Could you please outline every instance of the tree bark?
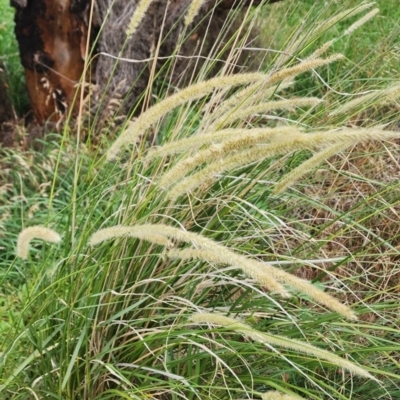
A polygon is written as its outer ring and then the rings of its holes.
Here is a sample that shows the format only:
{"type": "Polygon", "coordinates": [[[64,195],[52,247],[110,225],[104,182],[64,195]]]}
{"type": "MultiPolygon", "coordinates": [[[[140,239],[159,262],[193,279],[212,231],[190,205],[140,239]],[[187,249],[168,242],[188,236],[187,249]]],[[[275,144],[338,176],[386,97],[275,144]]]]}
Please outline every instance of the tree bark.
{"type": "MultiPolygon", "coordinates": [[[[15,30],[20,50],[22,64],[25,69],[27,86],[34,114],[41,124],[48,120],[55,122],[59,121],[70,111],[75,112],[79,106],[79,94],[77,88],[83,71],[88,31],[90,0],[11,0],[11,4],[16,8],[15,30]]],[[[144,61],[153,56],[159,39],[163,38],[162,43],[158,50],[158,56],[167,57],[173,53],[183,26],[183,22],[176,23],[177,19],[183,15],[192,0],[157,0],[153,1],[139,28],[132,38],[124,45],[126,28],[139,0],[96,0],[92,31],[96,32],[105,20],[97,46],[99,53],[92,64],[91,79],[95,89],[91,102],[94,110],[101,116],[109,115],[118,110],[119,113],[129,113],[132,105],[146,89],[151,73],[151,62],[144,61]],[[112,56],[133,59],[137,62],[116,61],[112,56]]],[[[211,22],[207,21],[199,26],[193,36],[180,47],[180,54],[186,56],[195,54],[192,49],[199,45],[198,38],[204,39],[207,32],[218,31],[223,24],[228,9],[241,6],[258,5],[263,0],[207,0],[204,4],[200,14],[192,26],[196,26],[206,14],[210,13],[211,22]]],[[[175,70],[177,78],[173,83],[177,81],[198,62],[180,60],[175,70]]],[[[164,62],[159,60],[156,67],[160,70],[164,62]]],[[[276,2],[281,0],[271,0],[268,2],[276,2]]]]}
{"type": "MultiPolygon", "coordinates": [[[[76,92],[76,88],[83,70],[85,49],[87,34],[87,0],[14,0],[10,3],[16,8],[15,20],[16,24],[15,31],[20,51],[21,61],[25,70],[27,87],[35,116],[40,123],[44,123],[46,120],[59,121],[73,103],[76,92]]],[[[79,103],[75,102],[75,109],[79,103]]]]}

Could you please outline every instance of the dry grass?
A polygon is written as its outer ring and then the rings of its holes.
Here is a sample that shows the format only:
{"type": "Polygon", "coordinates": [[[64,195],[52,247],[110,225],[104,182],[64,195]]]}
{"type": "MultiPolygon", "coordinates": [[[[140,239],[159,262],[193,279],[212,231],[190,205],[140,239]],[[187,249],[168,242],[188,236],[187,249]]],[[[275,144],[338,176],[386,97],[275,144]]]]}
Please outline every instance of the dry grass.
{"type": "MultiPolygon", "coordinates": [[[[317,169],[314,176],[296,185],[291,196],[286,197],[291,214],[289,226],[301,226],[302,235],[291,235],[282,248],[282,244],[276,243],[276,251],[281,253],[289,251],[297,257],[307,259],[311,253],[315,258],[328,259],[343,257],[344,263],[324,263],[317,266],[303,266],[296,269],[295,274],[309,280],[318,279],[327,282],[334,278],[350,290],[344,290],[341,297],[345,301],[352,303],[362,301],[369,305],[392,300],[397,301],[400,290],[400,270],[398,266],[400,251],[400,228],[398,222],[400,211],[399,183],[400,179],[400,165],[398,161],[400,152],[399,144],[393,141],[384,143],[384,151],[380,144],[367,144],[357,145],[349,154],[332,157],[328,164],[317,169]],[[292,240],[297,236],[299,240],[292,240]]],[[[377,317],[376,313],[369,313],[362,318],[373,322],[377,317]]]]}

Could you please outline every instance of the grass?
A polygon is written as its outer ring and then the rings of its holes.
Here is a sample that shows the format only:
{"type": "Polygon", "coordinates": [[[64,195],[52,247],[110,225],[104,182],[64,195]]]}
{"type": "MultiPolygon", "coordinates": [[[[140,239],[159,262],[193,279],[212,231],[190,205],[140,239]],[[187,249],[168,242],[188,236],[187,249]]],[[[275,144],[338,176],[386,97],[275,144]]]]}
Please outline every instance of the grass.
{"type": "Polygon", "coordinates": [[[11,100],[17,113],[20,114],[26,110],[29,100],[25,90],[25,83],[24,72],[20,62],[18,46],[14,33],[14,9],[10,7],[8,0],[0,0],[0,58],[4,64],[9,87],[11,100]]]}
{"type": "MultiPolygon", "coordinates": [[[[374,18],[358,29],[351,35],[342,35],[346,28],[357,19],[356,17],[339,21],[332,27],[324,32],[309,45],[301,44],[297,56],[302,57],[308,54],[317,47],[329,41],[334,41],[331,52],[337,51],[345,55],[345,59],[326,68],[318,71],[319,75],[310,73],[297,79],[296,83],[290,92],[300,95],[309,95],[322,97],[329,96],[329,103],[334,102],[338,104],[354,97],[358,93],[388,86],[399,79],[398,60],[399,54],[398,43],[400,12],[393,1],[375,1],[375,7],[379,8],[379,14],[374,18]],[[329,89],[333,87],[335,91],[329,89]]],[[[290,42],[296,38],[293,27],[303,27],[302,32],[312,33],[319,21],[327,19],[339,9],[336,2],[324,2],[304,1],[300,3],[292,2],[290,6],[285,3],[277,3],[271,6],[266,15],[268,30],[262,32],[263,36],[268,48],[277,49],[284,49],[290,42]]],[[[385,109],[384,114],[381,110],[372,108],[365,113],[358,113],[346,116],[353,124],[366,125],[379,121],[397,126],[398,118],[395,109],[385,109]]],[[[348,0],[341,3],[341,11],[358,6],[362,2],[355,0],[348,0]]],[[[321,112],[318,123],[335,124],[340,124],[340,121],[331,121],[326,114],[321,112]]],[[[268,52],[266,62],[272,62],[276,56],[273,52],[268,52]]]]}
{"type": "MultiPolygon", "coordinates": [[[[395,399],[400,397],[399,334],[398,305],[399,299],[398,240],[399,184],[398,145],[394,142],[358,144],[323,163],[282,194],[273,194],[274,183],[309,159],[311,152],[292,150],[224,171],[171,201],[158,183],[161,175],[193,156],[190,152],[151,158],[147,141],[122,149],[116,161],[106,162],[105,155],[111,144],[94,151],[74,142],[66,131],[63,137],[48,138],[43,153],[31,151],[23,154],[10,150],[4,158],[5,167],[1,170],[0,275],[1,288],[0,329],[0,389],[4,398],[105,399],[129,398],[172,399],[260,398],[273,390],[308,399],[395,399]],[[268,264],[311,281],[315,290],[322,289],[350,307],[360,320],[354,322],[315,302],[315,296],[284,283],[292,298],[283,299],[269,291],[237,263],[243,258],[268,264]],[[33,240],[27,262],[14,257],[18,233],[26,226],[47,225],[63,236],[59,246],[33,240]],[[146,240],[124,236],[90,246],[90,239],[96,231],[118,225],[135,226],[145,224],[160,224],[146,240]],[[363,368],[379,381],[355,375],[339,362],[294,350],[289,341],[301,341],[341,357],[363,368]],[[198,312],[239,319],[241,323],[195,323],[198,312]],[[182,239],[185,230],[220,244],[212,260],[200,251],[214,250],[211,244],[182,239]],[[168,246],[161,246],[159,236],[165,234],[161,224],[181,229],[182,236],[169,237],[168,246]],[[284,347],[260,338],[264,333],[275,339],[284,335],[284,347]],[[186,259],[175,252],[200,250],[197,256],[186,259]],[[218,260],[228,249],[234,251],[232,262],[218,260]]],[[[340,126],[375,127],[385,121],[393,129],[396,101],[382,108],[376,101],[368,109],[363,102],[351,113],[328,119],[329,114],[347,101],[307,72],[297,77],[295,85],[275,94],[274,100],[302,95],[324,97],[324,106],[272,112],[231,123],[248,136],[249,127],[305,127],[310,135],[340,126]]],[[[191,136],[210,124],[227,103],[215,107],[214,114],[209,114],[209,104],[217,104],[218,92],[211,92],[204,100],[192,101],[189,110],[184,104],[153,123],[154,140],[161,146],[191,136]]],[[[348,73],[351,54],[337,66],[332,64],[324,71],[335,91],[385,88],[387,77],[361,78],[369,67],[362,61],[371,50],[366,46],[352,73],[348,73]]],[[[300,32],[309,32],[315,19],[322,20],[339,9],[334,1],[329,8],[310,7],[312,13],[300,32]]],[[[224,140],[221,145],[202,143],[201,151],[213,150],[192,173],[202,172],[223,146],[231,150],[234,143],[224,140]]],[[[324,38],[312,39],[306,54],[318,48],[324,38]]],[[[257,96],[244,97],[242,107],[260,102],[257,96]]],[[[331,53],[348,49],[347,44],[337,43],[331,53]]],[[[283,13],[274,5],[269,18],[283,13]]],[[[265,72],[270,71],[272,60],[266,60],[265,72]]],[[[227,91],[225,99],[239,94],[227,91]]],[[[332,30],[348,27],[339,23],[332,30]]],[[[231,155],[221,152],[221,160],[231,155]]]]}

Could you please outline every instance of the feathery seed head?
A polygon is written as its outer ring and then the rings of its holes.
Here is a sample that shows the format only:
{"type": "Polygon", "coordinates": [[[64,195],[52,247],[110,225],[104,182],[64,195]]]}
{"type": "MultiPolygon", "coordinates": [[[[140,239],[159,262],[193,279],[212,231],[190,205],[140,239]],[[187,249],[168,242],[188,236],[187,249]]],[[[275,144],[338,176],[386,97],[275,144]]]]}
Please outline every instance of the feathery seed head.
{"type": "Polygon", "coordinates": [[[306,107],[310,106],[312,107],[320,104],[323,100],[313,97],[308,98],[295,98],[287,100],[269,101],[270,102],[261,103],[251,106],[237,110],[231,110],[225,114],[222,115],[208,128],[212,131],[217,131],[223,127],[238,120],[242,119],[247,118],[255,114],[263,113],[275,110],[282,109],[293,109],[297,107],[306,107]]]}
{"type": "Polygon", "coordinates": [[[378,14],[380,10],[377,7],[369,12],[368,13],[353,24],[344,32],[344,35],[349,35],[355,31],[357,29],[363,25],[374,17],[378,14]]]}
{"type": "Polygon", "coordinates": [[[242,85],[257,81],[263,80],[266,76],[261,73],[245,73],[228,76],[222,76],[194,84],[163,100],[150,108],[139,116],[118,138],[111,146],[107,153],[107,160],[110,161],[117,157],[123,146],[132,143],[154,123],[173,109],[190,101],[198,99],[208,94],[215,89],[229,88],[235,86],[242,85]]]}
{"type": "Polygon", "coordinates": [[[224,154],[224,156],[217,159],[193,174],[181,180],[167,192],[167,197],[172,200],[176,199],[181,195],[191,191],[203,184],[207,182],[212,182],[216,176],[226,171],[235,169],[264,159],[268,157],[300,150],[313,149],[323,146],[338,145],[340,143],[345,147],[358,143],[374,140],[385,140],[394,139],[400,137],[400,132],[392,131],[386,131],[376,128],[369,128],[367,129],[344,129],[340,131],[308,133],[293,132],[286,135],[280,140],[275,140],[269,144],[252,148],[246,147],[240,151],[230,154],[224,154]]]}
{"type": "Polygon", "coordinates": [[[128,25],[128,27],[126,33],[128,38],[130,38],[136,31],[139,25],[143,19],[145,15],[153,0],[141,0],[139,4],[137,6],[134,12],[128,25]]]}
{"type": "Polygon", "coordinates": [[[205,2],[207,0],[192,0],[192,2],[186,14],[185,19],[185,26],[187,26],[191,24],[205,2]]]}
{"type": "Polygon", "coordinates": [[[116,226],[109,228],[102,229],[94,233],[91,237],[89,241],[90,246],[94,246],[101,243],[106,240],[124,237],[131,237],[149,241],[155,244],[164,245],[162,246],[172,247],[172,242],[167,239],[164,235],[158,233],[156,228],[151,229],[151,227],[147,225],[137,225],[132,227],[126,226],[116,226]]]}
{"type": "Polygon", "coordinates": [[[347,102],[340,106],[335,110],[334,110],[328,115],[332,116],[340,114],[345,114],[352,110],[357,109],[357,107],[362,107],[363,109],[377,103],[384,105],[386,101],[391,101],[395,100],[399,97],[400,93],[400,85],[396,84],[382,90],[375,90],[369,93],[367,93],[347,102]]]}
{"type": "Polygon", "coordinates": [[[219,250],[224,249],[224,246],[220,245],[213,241],[201,235],[163,224],[139,224],[132,226],[118,226],[102,229],[94,233],[91,237],[89,243],[92,247],[106,240],[116,238],[127,236],[147,240],[154,243],[171,245],[170,241],[166,242],[163,240],[168,238],[192,244],[201,248],[216,248],[219,250]]]}
{"type": "Polygon", "coordinates": [[[325,59],[316,58],[306,60],[292,67],[285,68],[271,74],[267,81],[269,85],[275,84],[280,81],[287,79],[291,79],[298,75],[302,73],[331,63],[340,60],[345,57],[341,54],[335,54],[325,59]]]}
{"type": "Polygon", "coordinates": [[[284,271],[277,268],[271,271],[275,279],[282,283],[285,283],[291,286],[300,292],[306,294],[316,302],[337,313],[349,320],[358,320],[356,314],[347,306],[339,301],[331,295],[321,290],[314,285],[308,281],[297,277],[284,271]]]}
{"type": "Polygon", "coordinates": [[[325,31],[329,29],[333,26],[339,21],[343,21],[356,15],[367,9],[372,7],[376,2],[369,2],[357,6],[349,10],[347,9],[335,15],[320,23],[317,23],[312,31],[300,35],[296,38],[286,47],[285,52],[281,54],[275,64],[278,68],[286,62],[296,53],[301,49],[306,48],[307,44],[319,36],[325,31]]]}
{"type": "Polygon", "coordinates": [[[250,262],[244,257],[233,252],[226,248],[224,250],[218,252],[211,250],[199,249],[201,250],[193,249],[173,250],[167,253],[167,256],[171,258],[178,258],[183,260],[192,259],[198,259],[217,264],[229,265],[242,270],[246,274],[259,283],[259,284],[284,298],[289,298],[290,294],[286,291],[280,283],[264,271],[261,262],[259,265],[250,262]]]}
{"type": "Polygon", "coordinates": [[[243,150],[257,144],[271,141],[282,135],[286,137],[291,134],[299,131],[294,127],[277,127],[275,128],[236,129],[228,129],[215,132],[216,143],[220,143],[218,146],[215,144],[208,148],[200,151],[195,155],[182,160],[176,165],[162,175],[159,181],[159,185],[164,188],[168,188],[175,183],[179,182],[183,177],[204,163],[214,160],[218,160],[233,151],[243,150]]]}
{"type": "Polygon", "coordinates": [[[319,57],[325,53],[335,42],[337,40],[333,39],[325,43],[318,49],[311,54],[307,59],[314,59],[319,57]]]}
{"type": "Polygon", "coordinates": [[[218,325],[229,328],[242,334],[257,342],[263,343],[269,347],[274,346],[285,348],[316,357],[318,359],[328,361],[328,362],[345,369],[354,374],[360,376],[377,381],[370,373],[357,365],[330,352],[316,347],[306,342],[288,338],[276,335],[272,335],[258,331],[246,324],[233,318],[213,313],[195,313],[188,318],[192,322],[200,324],[205,324],[218,325]]]}
{"type": "Polygon", "coordinates": [[[303,398],[297,395],[290,395],[282,393],[278,391],[269,391],[261,395],[261,400],[303,400],[303,398]]]}
{"type": "Polygon", "coordinates": [[[330,295],[317,288],[309,282],[270,265],[249,259],[236,253],[224,246],[201,235],[174,227],[162,224],[145,224],[129,227],[123,226],[119,226],[103,229],[95,233],[90,239],[90,245],[93,246],[105,240],[118,237],[127,236],[134,237],[170,247],[173,245],[166,239],[173,239],[184,242],[190,243],[199,249],[185,249],[175,253],[171,252],[170,256],[175,256],[181,258],[197,258],[217,263],[231,265],[242,269],[244,272],[263,285],[274,291],[278,292],[282,296],[286,297],[289,295],[278,282],[291,285],[294,288],[310,296],[313,300],[342,315],[349,319],[356,319],[355,314],[347,307],[330,295]]]}
{"type": "MultiPolygon", "coordinates": [[[[229,112],[235,110],[235,111],[247,106],[247,104],[251,102],[253,104],[261,100],[271,98],[275,94],[283,90],[292,85],[295,82],[290,78],[280,82],[275,85],[268,86],[265,82],[257,82],[237,91],[235,94],[224,101],[213,114],[212,117],[216,116],[217,118],[229,112]]],[[[215,120],[216,118],[211,118],[215,120]]]]}
{"type": "Polygon", "coordinates": [[[211,133],[199,134],[178,140],[175,140],[160,147],[156,148],[151,148],[145,158],[145,160],[149,160],[157,157],[161,157],[175,154],[190,150],[195,151],[202,146],[220,142],[235,136],[243,132],[243,129],[230,128],[232,129],[226,129],[215,132],[211,131],[211,133]]]}
{"type": "Polygon", "coordinates": [[[345,143],[340,142],[329,146],[318,152],[306,161],[304,162],[284,176],[275,186],[273,193],[276,194],[282,193],[285,190],[314,168],[330,157],[337,154],[341,151],[347,148],[351,144],[344,142],[345,143]]]}
{"type": "Polygon", "coordinates": [[[377,3],[373,0],[372,2],[368,2],[357,6],[352,9],[348,10],[347,9],[335,15],[323,22],[318,25],[314,32],[314,35],[321,33],[326,30],[335,25],[337,22],[346,20],[370,8],[377,3]]]}
{"type": "Polygon", "coordinates": [[[58,243],[62,240],[59,234],[53,230],[42,226],[32,226],[22,230],[18,236],[16,252],[17,256],[23,259],[27,259],[29,252],[29,246],[30,242],[34,239],[40,239],[46,242],[54,243],[58,243]]]}

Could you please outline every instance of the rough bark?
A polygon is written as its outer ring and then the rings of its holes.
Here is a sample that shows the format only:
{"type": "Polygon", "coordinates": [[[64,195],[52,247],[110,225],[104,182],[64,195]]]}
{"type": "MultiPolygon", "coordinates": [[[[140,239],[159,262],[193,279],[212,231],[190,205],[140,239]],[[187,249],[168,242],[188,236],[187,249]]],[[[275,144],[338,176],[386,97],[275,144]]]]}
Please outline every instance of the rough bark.
{"type": "MultiPolygon", "coordinates": [[[[94,90],[91,99],[91,108],[102,118],[115,112],[126,114],[145,90],[150,78],[153,61],[145,61],[154,56],[157,48],[159,60],[156,66],[156,72],[166,63],[161,59],[174,53],[183,27],[183,20],[178,21],[193,0],[154,0],[140,26],[131,39],[124,44],[126,28],[139,0],[97,0],[95,4],[95,13],[92,30],[95,34],[103,22],[100,38],[96,45],[96,49],[99,53],[94,59],[90,76],[94,90]],[[135,60],[136,62],[117,61],[109,55],[135,60]],[[161,37],[161,47],[156,47],[161,37]]],[[[26,73],[27,84],[33,110],[38,121],[42,123],[48,120],[57,122],[73,107],[73,112],[79,105],[76,89],[83,70],[88,30],[88,23],[90,0],[11,0],[12,5],[16,8],[16,34],[20,49],[22,63],[26,73]]],[[[201,47],[203,54],[218,54],[218,50],[215,46],[215,39],[224,23],[229,9],[261,4],[262,0],[206,0],[193,25],[197,29],[179,49],[179,55],[185,56],[198,55],[201,47]]],[[[198,58],[186,59],[178,59],[169,83],[174,85],[182,81],[183,76],[189,76],[201,63],[198,58]]],[[[224,37],[219,37],[220,45],[224,46],[224,37]]],[[[275,2],[281,0],[269,0],[275,2]]]]}
{"type": "Polygon", "coordinates": [[[22,64],[25,70],[27,86],[33,110],[39,122],[43,123],[47,120],[57,121],[62,117],[73,102],[77,86],[83,70],[85,49],[87,34],[87,0],[14,0],[11,4],[17,8],[15,17],[16,25],[15,32],[19,46],[22,64]]]}

